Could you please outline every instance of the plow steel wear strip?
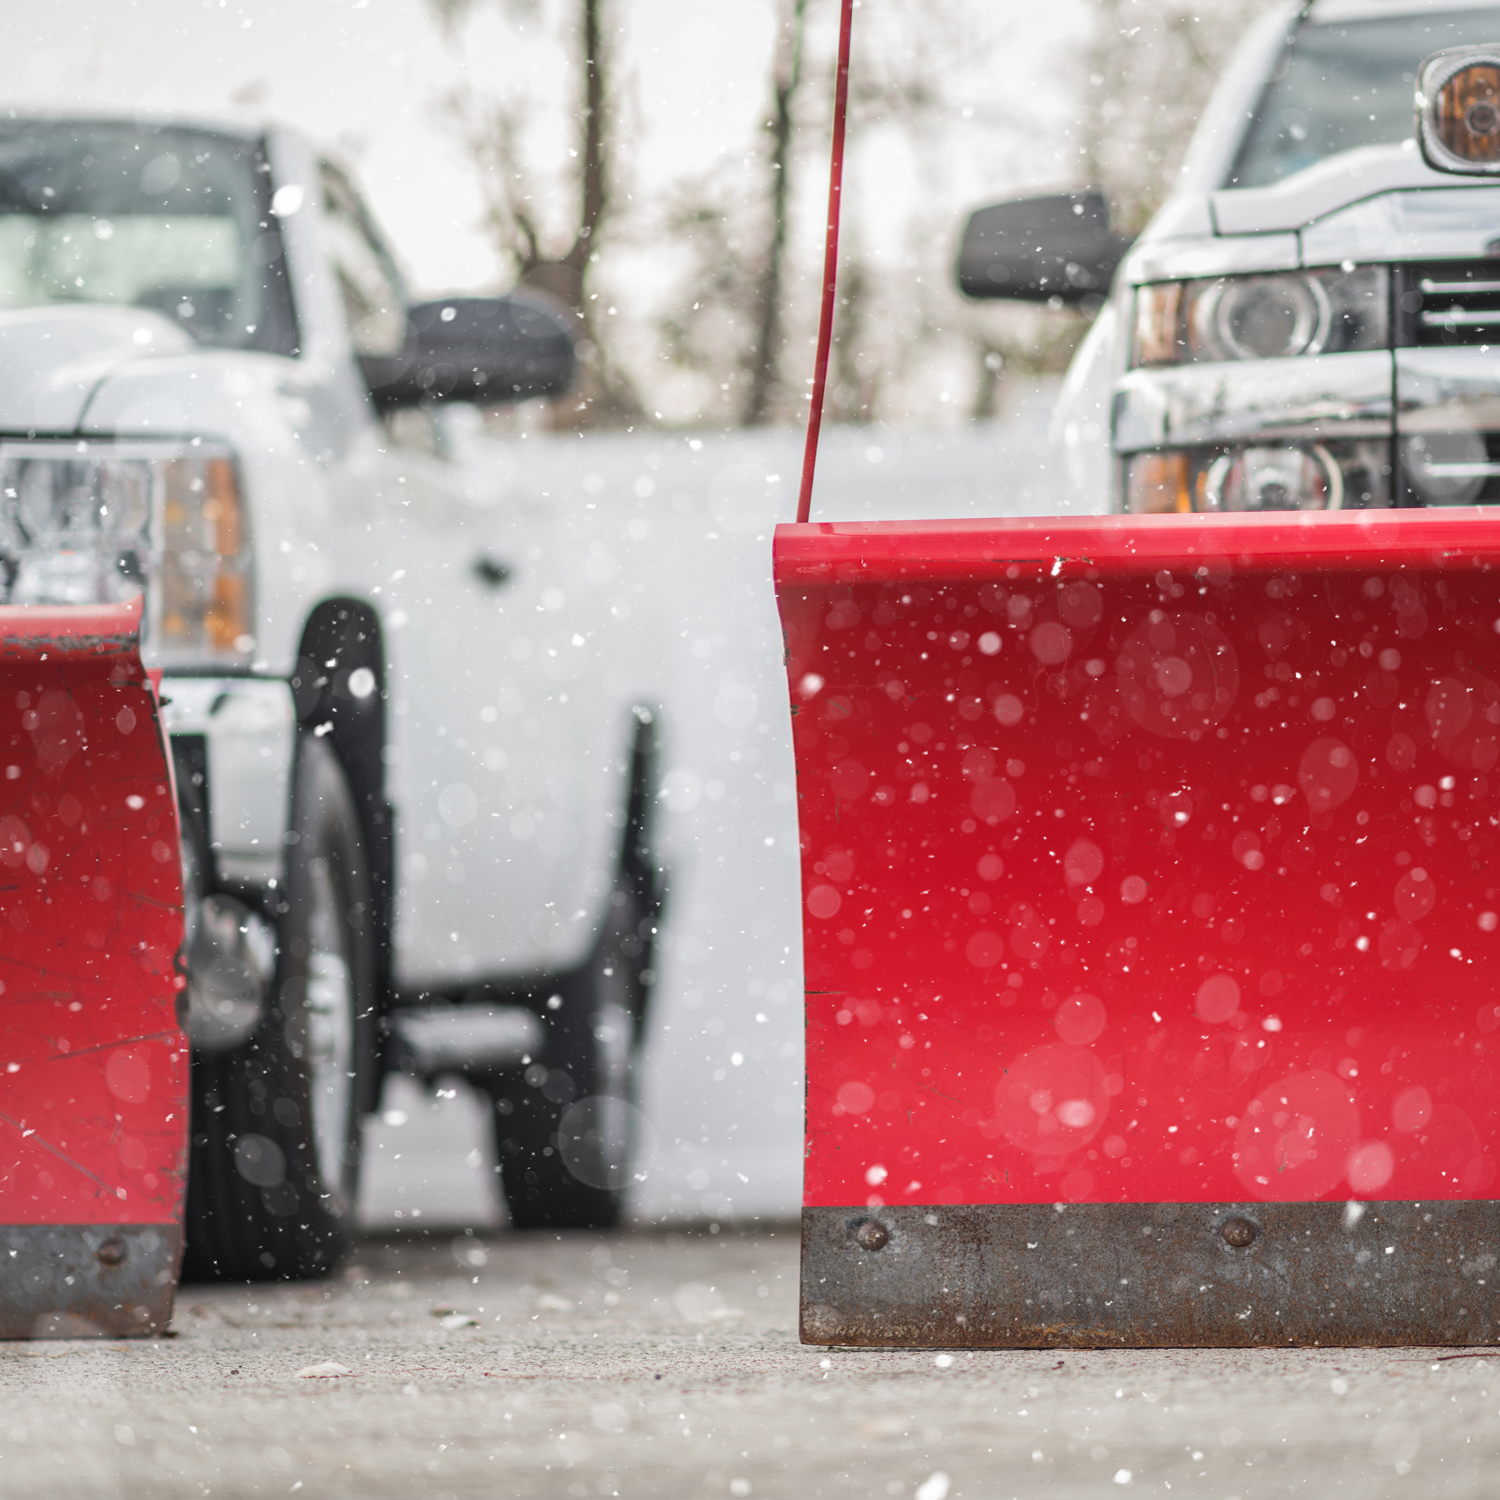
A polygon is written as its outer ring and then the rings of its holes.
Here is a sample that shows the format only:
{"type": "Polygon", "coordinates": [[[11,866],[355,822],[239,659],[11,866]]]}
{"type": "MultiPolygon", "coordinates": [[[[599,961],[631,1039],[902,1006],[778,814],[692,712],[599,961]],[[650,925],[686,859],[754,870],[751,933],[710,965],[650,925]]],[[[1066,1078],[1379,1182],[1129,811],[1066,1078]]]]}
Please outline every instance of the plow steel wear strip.
{"type": "Polygon", "coordinates": [[[804,1342],[858,1346],[1044,1347],[1470,1345],[1500,1341],[1500,1298],[1494,1294],[1500,1204],[1484,1202],[1365,1203],[1356,1217],[1342,1203],[1114,1204],[904,1207],[878,1210],[806,1209],[803,1216],[802,1335],[804,1342]],[[859,1243],[881,1238],[864,1226],[878,1223],[886,1236],[877,1252],[859,1243]]]}

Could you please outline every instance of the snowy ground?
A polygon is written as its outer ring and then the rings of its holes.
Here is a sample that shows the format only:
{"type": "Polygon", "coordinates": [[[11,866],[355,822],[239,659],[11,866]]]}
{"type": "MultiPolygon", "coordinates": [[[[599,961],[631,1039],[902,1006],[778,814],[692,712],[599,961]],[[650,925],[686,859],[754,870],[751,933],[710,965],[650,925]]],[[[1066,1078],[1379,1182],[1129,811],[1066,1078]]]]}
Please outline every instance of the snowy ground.
{"type": "Polygon", "coordinates": [[[651,1500],[844,1496],[867,1500],[990,1500],[1148,1495],[1167,1500],[1492,1495],[1500,1450],[1500,1375],[1488,1351],[1177,1351],[957,1354],[825,1350],[796,1343],[796,1231],[742,1235],[726,1229],[718,1235],[659,1231],[607,1236],[444,1236],[368,1243],[329,1285],[182,1289],[172,1339],[126,1343],[52,1342],[0,1345],[0,1493],[57,1500],[350,1495],[365,1500],[466,1500],[470,1497],[651,1500]]]}
{"type": "MultiPolygon", "coordinates": [[[[803,443],[800,431],[693,436],[659,434],[537,437],[478,446],[465,455],[501,485],[541,493],[562,509],[596,506],[642,543],[626,560],[663,616],[659,638],[678,641],[672,698],[665,719],[668,794],[662,836],[673,888],[641,1085],[644,1182],[631,1204],[638,1220],[785,1218],[800,1206],[802,1063],[799,887],[790,731],[770,565],[771,528],[793,516],[803,443]]],[[[1060,504],[1047,479],[1045,432],[1054,388],[1042,383],[1018,395],[1006,419],[927,434],[872,428],[826,430],[821,444],[813,518],[853,520],[1052,513],[1060,504]]],[[[395,1225],[417,1210],[448,1222],[494,1222],[484,1125],[470,1096],[423,1101],[403,1080],[393,1080],[384,1121],[372,1125],[364,1215],[370,1225],[395,1225]]]]}

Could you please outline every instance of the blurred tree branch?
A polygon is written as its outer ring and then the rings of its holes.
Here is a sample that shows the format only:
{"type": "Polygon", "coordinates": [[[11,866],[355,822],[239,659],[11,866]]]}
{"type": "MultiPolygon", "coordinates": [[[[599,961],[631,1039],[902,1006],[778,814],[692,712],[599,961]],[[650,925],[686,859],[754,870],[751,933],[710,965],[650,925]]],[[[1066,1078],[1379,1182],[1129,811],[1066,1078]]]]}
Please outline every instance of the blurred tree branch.
{"type": "MultiPolygon", "coordinates": [[[[599,249],[615,215],[614,172],[617,118],[612,90],[613,52],[603,20],[609,0],[562,0],[553,24],[561,45],[571,49],[570,69],[575,73],[576,105],[570,110],[578,142],[562,175],[572,180],[574,209],[560,235],[548,235],[535,213],[544,176],[526,149],[527,124],[542,108],[525,94],[495,99],[464,83],[445,98],[441,109],[474,164],[484,207],[482,220],[499,252],[513,265],[517,283],[570,309],[579,323],[581,377],[578,392],[553,404],[560,425],[583,427],[623,425],[643,417],[643,409],[632,382],[612,354],[589,284],[599,249]]],[[[449,40],[484,0],[428,0],[449,40]]],[[[498,0],[496,8],[503,17],[529,16],[544,8],[521,0],[498,0]]]]}
{"type": "MultiPolygon", "coordinates": [[[[722,420],[755,425],[803,418],[811,332],[816,323],[818,280],[813,259],[821,250],[837,9],[835,0],[774,0],[776,24],[768,74],[766,112],[751,152],[681,185],[661,222],[666,235],[687,253],[680,293],[657,327],[669,363],[703,378],[708,403],[722,420]],[[806,351],[807,366],[792,368],[788,357],[806,351]]],[[[994,25],[975,26],[972,15],[949,15],[918,0],[885,0],[861,11],[854,35],[845,209],[827,414],[833,421],[878,421],[886,395],[911,378],[927,351],[965,338],[964,328],[985,314],[957,301],[946,264],[950,226],[934,236],[931,197],[946,168],[947,128],[958,112],[954,90],[992,65],[995,51],[994,25]],[[893,254],[882,224],[883,263],[870,257],[867,217],[891,201],[884,170],[904,156],[921,163],[893,192],[903,202],[905,253],[893,254]]],[[[1014,125],[1004,110],[964,108],[962,118],[980,129],[1009,131],[1014,125]]]]}
{"type": "Polygon", "coordinates": [[[1264,9],[1258,0],[1094,0],[1093,38],[1083,54],[1085,72],[1083,157],[1087,178],[1107,190],[1117,227],[1124,232],[1140,231],[1171,190],[1194,127],[1231,51],[1248,24],[1264,9]]]}
{"type": "Polygon", "coordinates": [[[778,360],[783,340],[783,284],[786,253],[795,107],[802,80],[807,0],[777,0],[777,32],[772,71],[772,109],[765,127],[770,137],[768,239],[756,289],[757,317],[756,336],[749,357],[749,388],[742,420],[746,426],[763,425],[771,416],[773,399],[779,386],[778,360]]]}

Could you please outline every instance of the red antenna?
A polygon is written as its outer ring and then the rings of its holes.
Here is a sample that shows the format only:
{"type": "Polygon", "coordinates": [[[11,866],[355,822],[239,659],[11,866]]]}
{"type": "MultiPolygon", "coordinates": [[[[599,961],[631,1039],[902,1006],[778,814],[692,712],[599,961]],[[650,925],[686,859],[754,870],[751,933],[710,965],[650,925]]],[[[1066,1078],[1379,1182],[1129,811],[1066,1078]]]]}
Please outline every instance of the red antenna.
{"type": "Polygon", "coordinates": [[[825,392],[834,307],[845,136],[853,0],[842,0],[838,63],[834,108],[830,180],[821,309],[813,388],[811,398],[797,514],[798,523],[808,522],[825,392]]]}

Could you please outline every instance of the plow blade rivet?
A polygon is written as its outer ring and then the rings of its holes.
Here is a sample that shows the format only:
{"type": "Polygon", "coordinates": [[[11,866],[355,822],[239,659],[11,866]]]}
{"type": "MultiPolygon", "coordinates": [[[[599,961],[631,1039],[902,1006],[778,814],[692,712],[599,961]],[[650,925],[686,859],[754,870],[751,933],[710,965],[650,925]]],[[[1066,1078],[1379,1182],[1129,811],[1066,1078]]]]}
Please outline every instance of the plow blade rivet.
{"type": "Polygon", "coordinates": [[[122,1241],[112,1237],[101,1244],[95,1253],[95,1257],[102,1266],[117,1266],[123,1263],[127,1254],[126,1247],[122,1241]]]}
{"type": "Polygon", "coordinates": [[[888,1243],[889,1233],[885,1226],[877,1221],[868,1219],[861,1222],[854,1231],[854,1239],[865,1250],[875,1252],[880,1250],[888,1243]]]}
{"type": "Polygon", "coordinates": [[[1233,1248],[1244,1248],[1250,1245],[1257,1236],[1257,1228],[1251,1221],[1242,1217],[1234,1217],[1226,1220],[1221,1229],[1222,1236],[1226,1243],[1233,1248]]]}

